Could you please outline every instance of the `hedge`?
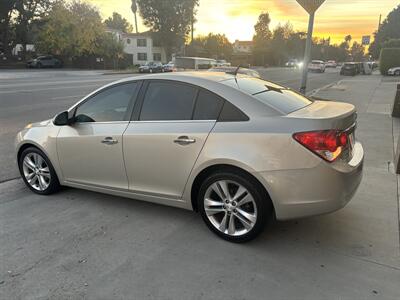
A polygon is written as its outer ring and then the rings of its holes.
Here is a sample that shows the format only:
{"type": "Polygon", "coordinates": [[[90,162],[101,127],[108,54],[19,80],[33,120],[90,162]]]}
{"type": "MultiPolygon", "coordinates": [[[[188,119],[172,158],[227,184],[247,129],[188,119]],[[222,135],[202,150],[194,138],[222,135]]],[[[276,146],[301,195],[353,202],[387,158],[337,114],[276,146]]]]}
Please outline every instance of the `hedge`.
{"type": "Polygon", "coordinates": [[[381,50],[380,57],[380,68],[381,74],[386,75],[388,70],[393,67],[400,67],[400,48],[384,48],[381,50]]]}

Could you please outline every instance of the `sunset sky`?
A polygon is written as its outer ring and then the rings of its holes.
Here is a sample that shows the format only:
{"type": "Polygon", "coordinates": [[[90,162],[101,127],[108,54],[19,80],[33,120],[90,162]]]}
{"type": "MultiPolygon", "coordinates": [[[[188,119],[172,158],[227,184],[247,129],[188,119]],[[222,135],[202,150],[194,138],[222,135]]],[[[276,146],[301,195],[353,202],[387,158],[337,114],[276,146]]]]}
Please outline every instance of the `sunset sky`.
{"type": "MultiPolygon", "coordinates": [[[[262,12],[269,12],[272,20],[271,26],[274,27],[279,23],[291,22],[295,30],[301,30],[306,31],[308,19],[308,15],[295,0],[200,0],[197,16],[198,21],[195,26],[195,35],[205,35],[210,32],[217,33],[224,33],[232,43],[235,39],[244,40],[251,40],[254,33],[254,28],[258,15],[262,12]]],[[[371,35],[377,29],[380,13],[383,20],[390,11],[397,6],[400,2],[396,0],[327,0],[317,11],[315,22],[314,36],[329,38],[334,42],[340,42],[346,34],[351,34],[354,40],[361,40],[361,35],[371,35]]],[[[103,17],[108,17],[115,10],[133,23],[133,15],[130,9],[131,0],[85,0],[98,7],[103,17]]],[[[147,30],[139,18],[139,31],[147,30]]]]}

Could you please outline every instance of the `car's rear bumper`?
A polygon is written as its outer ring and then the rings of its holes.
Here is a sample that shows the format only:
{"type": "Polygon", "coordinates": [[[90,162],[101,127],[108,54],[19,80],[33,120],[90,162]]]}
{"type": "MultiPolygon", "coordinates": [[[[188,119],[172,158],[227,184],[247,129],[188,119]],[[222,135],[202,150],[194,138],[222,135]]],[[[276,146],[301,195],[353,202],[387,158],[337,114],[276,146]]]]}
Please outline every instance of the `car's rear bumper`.
{"type": "Polygon", "coordinates": [[[272,199],[275,208],[276,218],[281,220],[299,218],[332,212],[345,206],[351,199],[354,195],[362,179],[362,175],[364,152],[361,144],[356,142],[352,160],[348,163],[339,163],[331,164],[321,160],[320,164],[313,168],[299,169],[268,172],[262,172],[258,174],[265,180],[267,189],[272,199]]]}

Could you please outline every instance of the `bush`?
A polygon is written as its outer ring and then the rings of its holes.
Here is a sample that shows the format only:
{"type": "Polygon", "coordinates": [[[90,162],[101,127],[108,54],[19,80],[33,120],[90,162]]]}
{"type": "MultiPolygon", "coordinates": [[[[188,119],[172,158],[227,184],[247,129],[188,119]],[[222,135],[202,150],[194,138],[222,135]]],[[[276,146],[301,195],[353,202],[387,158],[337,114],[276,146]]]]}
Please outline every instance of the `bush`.
{"type": "Polygon", "coordinates": [[[400,48],[385,48],[381,50],[380,57],[380,70],[382,75],[387,75],[387,71],[391,68],[400,66],[400,48]]]}

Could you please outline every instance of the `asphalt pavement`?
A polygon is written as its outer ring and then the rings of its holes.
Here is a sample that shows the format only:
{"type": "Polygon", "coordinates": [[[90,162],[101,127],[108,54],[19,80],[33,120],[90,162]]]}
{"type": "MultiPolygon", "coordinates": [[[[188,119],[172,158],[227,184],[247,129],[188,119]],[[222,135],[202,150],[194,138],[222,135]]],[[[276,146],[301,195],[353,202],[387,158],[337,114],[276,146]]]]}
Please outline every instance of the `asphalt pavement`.
{"type": "MultiPolygon", "coordinates": [[[[133,76],[128,74],[103,75],[105,71],[45,70],[0,70],[0,166],[0,182],[19,177],[15,161],[14,140],[16,133],[30,123],[45,120],[51,118],[57,113],[67,109],[84,96],[103,85],[122,78],[133,76]]],[[[300,85],[301,71],[294,69],[273,68],[269,69],[257,69],[264,78],[298,90],[300,85]]],[[[309,85],[308,92],[338,81],[342,77],[338,74],[338,70],[327,69],[326,73],[320,74],[310,73],[309,78],[309,85]]]]}
{"type": "MultiPolygon", "coordinates": [[[[220,239],[209,231],[198,214],[185,210],[70,188],[66,188],[52,196],[35,195],[18,179],[0,183],[0,299],[231,299],[235,300],[250,299],[327,299],[331,300],[370,299],[400,300],[400,273],[398,179],[393,172],[393,149],[400,131],[400,121],[391,118],[390,111],[394,96],[396,82],[384,82],[379,75],[340,78],[330,72],[322,75],[329,78],[322,85],[341,79],[330,87],[320,88],[318,83],[316,96],[350,102],[357,107],[359,117],[356,136],[363,144],[365,152],[364,178],[353,200],[344,208],[332,214],[299,220],[271,223],[260,237],[248,244],[233,244],[220,239]]],[[[41,86],[37,92],[15,92],[17,88],[32,91],[38,87],[15,86],[12,100],[6,101],[2,94],[1,120],[2,130],[7,119],[10,132],[18,124],[36,120],[26,120],[34,111],[34,118],[44,119],[76,101],[80,96],[94,88],[85,85],[101,85],[114,79],[92,74],[78,77],[74,75],[65,76],[54,86],[61,90],[49,90],[49,85],[41,86]],[[64,82],[81,80],[81,84],[69,84],[64,82]],[[13,124],[11,115],[17,120],[13,124]]],[[[276,71],[271,69],[265,74],[276,79],[296,80],[281,73],[289,70],[276,71]]]]}

